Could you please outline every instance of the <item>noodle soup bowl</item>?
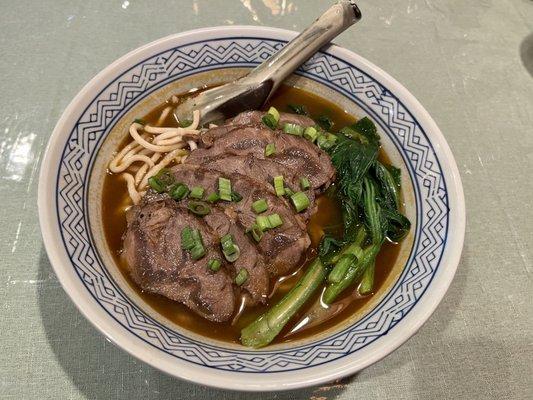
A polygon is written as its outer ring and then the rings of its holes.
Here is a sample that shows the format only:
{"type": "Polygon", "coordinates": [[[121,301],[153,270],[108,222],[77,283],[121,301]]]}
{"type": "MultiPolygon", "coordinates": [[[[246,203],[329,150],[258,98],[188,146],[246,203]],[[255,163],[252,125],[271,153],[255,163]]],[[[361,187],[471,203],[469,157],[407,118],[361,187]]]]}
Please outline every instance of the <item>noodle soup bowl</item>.
{"type": "Polygon", "coordinates": [[[39,187],[39,216],[46,250],[62,286],[85,317],[113,342],[134,356],[171,375],[205,385],[236,390],[265,391],[290,389],[318,384],[352,374],[386,356],[413,335],[429,317],[444,295],[454,275],[462,249],[465,225],[464,198],[458,170],[448,145],[431,117],[411,94],[385,72],[354,53],[333,45],[316,54],[287,80],[287,84],[304,89],[335,103],[357,117],[368,116],[377,124],[385,150],[393,164],[401,168],[405,213],[412,222],[410,234],[402,243],[398,258],[386,281],[364,307],[343,322],[311,337],[270,346],[257,350],[204,337],[183,328],[154,311],[133,289],[120,272],[105,238],[102,221],[103,183],[109,161],[127,136],[130,123],[167,100],[172,94],[183,93],[193,88],[227,82],[241,76],[282,47],[296,33],[272,28],[242,26],[200,29],[164,38],[133,51],[107,67],[84,87],[65,110],[52,135],[41,168],[39,187]]]}

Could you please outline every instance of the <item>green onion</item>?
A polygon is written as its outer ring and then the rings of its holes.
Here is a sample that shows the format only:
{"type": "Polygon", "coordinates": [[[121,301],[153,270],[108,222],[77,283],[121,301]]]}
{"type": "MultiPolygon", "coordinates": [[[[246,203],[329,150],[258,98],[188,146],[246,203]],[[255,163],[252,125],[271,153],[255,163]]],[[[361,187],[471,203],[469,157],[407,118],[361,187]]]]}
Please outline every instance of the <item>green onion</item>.
{"type": "Polygon", "coordinates": [[[231,181],[228,179],[221,177],[219,177],[219,195],[221,200],[230,201],[232,201],[231,194],[232,193],[231,186],[231,181]]]}
{"type": "Polygon", "coordinates": [[[189,251],[192,259],[195,260],[202,258],[206,252],[202,239],[200,232],[196,229],[192,229],[189,227],[185,227],[181,233],[181,245],[182,249],[189,251]]]}
{"type": "Polygon", "coordinates": [[[289,187],[286,187],[284,188],[285,192],[285,196],[291,197],[294,193],[289,187]]]}
{"type": "Polygon", "coordinates": [[[326,150],[332,148],[335,143],[337,139],[336,135],[330,133],[326,133],[318,136],[317,140],[317,144],[321,149],[326,150]]]}
{"type": "Polygon", "coordinates": [[[246,269],[242,268],[239,272],[235,278],[235,283],[239,286],[240,286],[246,282],[248,278],[248,273],[246,269]]]}
{"type": "Polygon", "coordinates": [[[261,231],[265,231],[269,229],[271,229],[271,225],[268,216],[257,216],[256,219],[256,224],[259,228],[261,231]]]}
{"type": "Polygon", "coordinates": [[[197,186],[192,188],[191,189],[189,196],[190,198],[201,199],[203,199],[202,198],[204,194],[204,189],[201,187],[197,186]]]}
{"type": "Polygon", "coordinates": [[[165,189],[171,186],[176,183],[176,179],[169,169],[165,168],[162,168],[155,176],[165,187],[165,189]]]}
{"type": "Polygon", "coordinates": [[[222,263],[221,262],[219,259],[210,259],[208,263],[208,268],[213,271],[216,272],[220,269],[222,263]]]}
{"type": "Polygon", "coordinates": [[[275,177],[274,178],[274,188],[277,196],[283,196],[285,193],[284,184],[284,180],[283,176],[277,176],[275,177]]]}
{"type": "Polygon", "coordinates": [[[263,235],[263,232],[260,227],[256,224],[254,224],[249,230],[249,231],[256,242],[258,242],[262,239],[263,235]]]}
{"type": "Polygon", "coordinates": [[[229,262],[235,262],[240,255],[240,251],[239,247],[235,243],[234,238],[232,234],[227,234],[221,238],[221,243],[222,251],[225,257],[229,262]]]}
{"type": "Polygon", "coordinates": [[[309,198],[307,196],[304,192],[298,192],[291,196],[291,201],[293,204],[297,212],[300,212],[308,208],[310,204],[309,198]]]}
{"type": "Polygon", "coordinates": [[[279,215],[280,214],[275,213],[268,216],[268,219],[270,226],[272,229],[280,226],[284,223],[279,215]]]}
{"type": "Polygon", "coordinates": [[[202,243],[201,242],[197,242],[194,247],[190,250],[191,257],[193,260],[197,260],[201,258],[206,254],[206,250],[202,243]]]}
{"type": "Polygon", "coordinates": [[[148,179],[148,183],[151,188],[158,193],[161,193],[165,191],[165,187],[163,184],[157,177],[153,176],[148,179]]]}
{"type": "Polygon", "coordinates": [[[260,199],[252,203],[252,208],[255,213],[259,214],[267,210],[268,208],[268,204],[266,200],[264,199],[260,199]]]}
{"type": "Polygon", "coordinates": [[[211,210],[210,206],[203,202],[195,201],[189,201],[187,207],[192,213],[200,216],[204,216],[210,213],[212,211],[211,210]]]}
{"type": "Polygon", "coordinates": [[[267,113],[273,116],[276,122],[276,125],[279,121],[280,117],[280,115],[278,111],[275,107],[270,107],[267,113]]]}
{"type": "Polygon", "coordinates": [[[264,153],[265,157],[268,157],[276,153],[276,148],[274,143],[270,143],[265,147],[265,151],[264,153]]]}
{"type": "Polygon", "coordinates": [[[306,127],[303,133],[303,137],[308,140],[312,142],[314,142],[317,138],[319,134],[319,133],[315,127],[306,127]]]}
{"type": "Polygon", "coordinates": [[[169,193],[170,197],[174,199],[175,200],[180,200],[184,198],[189,194],[189,190],[187,186],[182,183],[177,183],[170,188],[169,193]]]}
{"type": "Polygon", "coordinates": [[[233,191],[231,194],[231,198],[233,202],[239,202],[244,198],[237,192],[233,191]]]}
{"type": "Polygon", "coordinates": [[[303,189],[301,190],[306,190],[310,188],[310,182],[308,178],[307,177],[304,177],[300,178],[300,187],[303,189]]]}
{"type": "Polygon", "coordinates": [[[277,126],[277,121],[273,115],[269,113],[267,113],[262,117],[262,121],[265,125],[271,129],[275,129],[277,126]]]}
{"type": "Polygon", "coordinates": [[[181,232],[181,245],[182,249],[187,250],[191,250],[194,246],[196,242],[195,238],[193,236],[193,230],[189,227],[185,227],[181,232]]]}
{"type": "Polygon", "coordinates": [[[307,195],[303,192],[296,192],[298,193],[294,193],[291,197],[291,201],[293,204],[297,212],[300,212],[308,208],[310,204],[310,201],[307,195]]]}
{"type": "Polygon", "coordinates": [[[134,119],[134,123],[137,123],[142,125],[146,125],[146,121],[145,120],[141,118],[136,118],[138,119],[134,119]]]}
{"type": "Polygon", "coordinates": [[[214,192],[207,196],[206,200],[211,203],[214,203],[220,200],[220,197],[218,193],[214,192]]]}
{"type": "Polygon", "coordinates": [[[224,235],[220,240],[222,248],[223,251],[229,253],[227,254],[232,254],[236,251],[234,247],[235,246],[234,241],[234,239],[233,235],[228,233],[229,234],[224,235]]]}
{"type": "Polygon", "coordinates": [[[283,131],[286,133],[297,136],[302,136],[304,131],[303,127],[297,124],[291,123],[285,123],[283,127],[283,131]]]}

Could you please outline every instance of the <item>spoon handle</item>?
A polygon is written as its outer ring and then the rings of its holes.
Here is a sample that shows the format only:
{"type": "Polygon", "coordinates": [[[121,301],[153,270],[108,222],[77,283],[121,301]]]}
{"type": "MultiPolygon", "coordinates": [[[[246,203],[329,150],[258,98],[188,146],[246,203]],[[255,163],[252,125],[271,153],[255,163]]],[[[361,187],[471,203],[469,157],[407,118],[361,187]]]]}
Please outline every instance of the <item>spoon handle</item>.
{"type": "Polygon", "coordinates": [[[274,92],[284,79],[289,75],[321,48],[353,24],[361,19],[361,13],[356,4],[351,1],[344,0],[337,3],[332,6],[326,11],[307,28],[303,31],[269,59],[257,67],[249,74],[240,81],[243,83],[251,83],[253,82],[262,83],[270,80],[272,85],[270,93],[274,92]]]}
{"type": "Polygon", "coordinates": [[[245,110],[260,109],[266,102],[282,81],[321,48],[354,23],[361,19],[361,13],[356,5],[352,1],[342,0],[331,7],[311,25],[276,53],[245,76],[233,82],[204,91],[195,96],[191,96],[176,107],[175,116],[178,121],[190,118],[194,109],[200,112],[202,124],[229,118],[245,110]]]}

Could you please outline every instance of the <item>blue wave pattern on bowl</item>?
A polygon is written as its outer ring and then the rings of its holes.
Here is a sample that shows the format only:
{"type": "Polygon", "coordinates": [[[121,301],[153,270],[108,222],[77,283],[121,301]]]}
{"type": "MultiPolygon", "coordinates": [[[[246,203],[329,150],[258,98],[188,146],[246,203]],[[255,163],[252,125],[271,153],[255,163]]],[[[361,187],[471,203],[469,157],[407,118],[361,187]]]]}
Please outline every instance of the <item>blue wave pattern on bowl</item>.
{"type": "Polygon", "coordinates": [[[391,93],[377,81],[354,66],[328,53],[318,53],[297,71],[298,74],[325,84],[356,102],[383,130],[392,140],[406,163],[415,191],[417,202],[417,219],[414,244],[407,264],[395,285],[371,312],[355,324],[327,338],[291,349],[254,351],[245,349],[230,349],[200,342],[162,325],[148,315],[130,300],[109,274],[98,255],[88,224],[88,180],[96,154],[105,137],[119,118],[140,100],[167,83],[198,72],[225,67],[253,67],[265,59],[286,43],[278,40],[239,37],[198,42],[165,51],[141,62],[123,73],[98,94],[80,116],[64,148],[58,175],[56,203],[58,223],[65,248],[78,275],[86,288],[105,311],[122,326],[143,341],[168,354],[198,365],[224,370],[255,373],[278,372],[301,369],[333,361],[355,352],[380,338],[404,318],[424,293],[436,272],[445,248],[449,222],[448,200],[446,186],[439,162],[423,130],[405,106],[391,93]]]}

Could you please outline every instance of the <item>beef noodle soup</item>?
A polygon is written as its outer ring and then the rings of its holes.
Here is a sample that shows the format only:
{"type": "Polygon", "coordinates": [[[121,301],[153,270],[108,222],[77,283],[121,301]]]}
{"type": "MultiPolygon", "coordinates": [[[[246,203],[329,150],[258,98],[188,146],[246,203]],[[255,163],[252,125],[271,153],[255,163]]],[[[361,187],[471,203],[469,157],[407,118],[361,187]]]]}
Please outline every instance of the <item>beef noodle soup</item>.
{"type": "MultiPolygon", "coordinates": [[[[196,227],[202,235],[203,253],[199,258],[193,255],[194,249],[185,251],[180,245],[179,239],[184,240],[179,234],[172,251],[165,249],[165,262],[171,266],[160,267],[166,271],[170,268],[188,268],[192,271],[201,271],[206,277],[197,277],[203,287],[199,287],[182,294],[182,287],[196,281],[189,271],[186,279],[177,272],[173,276],[179,276],[179,284],[171,289],[162,289],[156,280],[163,274],[159,271],[154,272],[159,266],[155,253],[158,245],[171,246],[175,242],[168,238],[168,233],[161,234],[164,239],[157,236],[157,241],[162,240],[165,244],[157,242],[151,250],[139,250],[137,246],[143,246],[146,241],[153,240],[154,231],[149,231],[136,220],[142,220],[148,213],[147,209],[157,201],[156,212],[167,206],[173,208],[177,198],[170,198],[170,191],[157,194],[152,181],[145,175],[145,187],[132,185],[128,191],[128,180],[120,173],[110,173],[105,177],[102,206],[103,223],[107,242],[122,273],[133,289],[156,311],[181,327],[210,338],[235,343],[243,343],[257,348],[268,343],[278,343],[296,340],[311,336],[340,323],[362,308],[385,281],[395,263],[399,247],[397,243],[409,228],[408,223],[400,213],[402,204],[399,200],[399,181],[393,179],[397,170],[391,166],[388,157],[378,145],[377,157],[368,168],[370,178],[361,180],[361,207],[354,211],[357,217],[346,216],[349,198],[343,191],[347,183],[342,181],[344,170],[339,169],[342,165],[341,153],[335,153],[331,146],[340,146],[339,141],[343,144],[343,139],[335,139],[342,135],[347,137],[361,148],[361,152],[365,152],[372,144],[372,138],[363,123],[356,127],[356,119],[334,104],[301,89],[286,86],[282,86],[276,93],[260,116],[259,120],[249,121],[245,117],[232,122],[231,128],[217,127],[197,133],[197,136],[184,134],[182,141],[184,147],[175,153],[180,155],[172,159],[164,170],[171,171],[176,181],[184,181],[189,190],[187,207],[194,214],[187,214],[187,208],[172,211],[167,218],[175,222],[162,222],[168,224],[158,229],[171,229],[167,225],[175,223],[180,231],[196,227]],[[297,176],[301,189],[294,186],[290,190],[291,180],[288,165],[294,165],[289,163],[282,165],[289,172],[284,172],[286,191],[282,196],[277,192],[276,181],[269,178],[258,177],[257,172],[250,173],[251,177],[246,177],[239,175],[246,170],[239,170],[238,177],[226,175],[231,182],[233,192],[243,199],[230,199],[225,202],[219,199],[214,202],[207,201],[209,195],[217,195],[210,186],[212,170],[228,173],[229,164],[238,161],[243,165],[252,165],[250,171],[268,171],[267,167],[278,168],[279,164],[271,165],[270,158],[267,154],[270,143],[265,148],[264,158],[261,156],[260,169],[252,169],[257,166],[255,158],[243,161],[240,154],[232,154],[229,159],[227,154],[213,156],[216,146],[230,146],[221,142],[231,139],[232,132],[240,129],[244,130],[240,134],[243,140],[238,142],[239,152],[246,140],[254,141],[255,130],[249,140],[246,133],[252,129],[260,129],[260,134],[268,136],[270,131],[280,130],[275,143],[277,147],[274,162],[285,162],[286,157],[282,159],[283,149],[286,140],[292,141],[291,147],[301,143],[304,149],[309,149],[309,142],[315,147],[320,139],[313,138],[314,134],[322,135],[324,141],[322,146],[318,144],[316,152],[321,157],[326,157],[329,166],[331,157],[335,179],[331,179],[313,192],[314,176],[297,176]],[[250,344],[240,338],[245,336],[245,328],[250,326],[263,315],[280,303],[285,296],[296,296],[294,287],[304,280],[306,272],[315,267],[317,258],[323,260],[324,272],[316,290],[306,296],[305,302],[292,312],[290,318],[275,337],[261,344],[250,344]],[[272,255],[268,235],[274,236],[275,231],[291,224],[292,219],[298,219],[294,224],[303,226],[300,240],[303,244],[297,262],[276,259],[277,255],[272,255]],[[391,193],[396,196],[396,205],[398,224],[403,224],[401,235],[392,222],[378,244],[375,239],[372,222],[372,216],[368,210],[374,207],[369,203],[378,197],[377,206],[378,211],[391,205],[386,196],[391,193]],[[258,212],[256,207],[253,212],[240,209],[236,204],[247,204],[248,189],[255,179],[261,185],[272,185],[271,193],[261,195],[262,199],[250,198],[250,203],[255,207],[255,202],[267,199],[271,210],[258,212]],[[229,227],[234,244],[238,244],[241,260],[231,261],[231,256],[225,253],[223,239],[216,235],[211,241],[211,233],[224,223],[212,223],[218,219],[238,222],[229,227]],[[220,313],[213,317],[215,306],[208,305],[209,294],[202,294],[205,287],[212,291],[216,287],[234,297],[235,308],[228,311],[220,305],[220,313]],[[351,242],[346,239],[349,226],[347,219],[353,217],[360,232],[366,232],[354,254],[342,255],[351,242]],[[256,214],[256,221],[261,222],[260,217],[273,211],[285,225],[258,229],[259,239],[255,236],[256,232],[252,228],[257,226],[253,222],[245,223],[256,214]],[[341,291],[328,288],[339,284],[357,264],[366,263],[363,269],[356,273],[357,277],[348,287],[341,291]],[[305,118],[301,125],[291,122],[281,125],[284,118],[293,118],[284,114],[280,116],[276,112],[296,114],[300,117],[305,118]],[[210,211],[207,217],[190,206],[200,202],[207,204],[210,211]],[[300,210],[301,205],[294,198],[295,192],[307,194],[303,206],[308,203],[307,208],[300,210]],[[322,300],[327,289],[336,295],[327,307],[322,300]],[[277,126],[263,126],[269,124],[268,117],[265,122],[265,115],[277,117],[277,126]],[[143,264],[141,273],[132,269],[132,264],[142,264],[148,258],[149,267],[143,264]],[[179,267],[167,257],[187,257],[179,267]],[[225,267],[228,271],[224,283],[220,283],[218,276],[225,267]],[[297,209],[293,210],[294,216],[282,213],[292,205],[297,209]],[[306,121],[311,119],[315,128],[306,130],[306,121]],[[386,184],[388,178],[394,188],[387,192],[386,184]],[[189,175],[199,181],[192,184],[188,184],[189,175]],[[124,256],[124,246],[129,247],[130,256],[124,256]],[[125,212],[133,203],[137,203],[133,211],[125,212]],[[332,240],[330,246],[324,238],[325,233],[332,240]],[[266,272],[262,275],[259,274],[259,263],[266,272]],[[222,254],[218,249],[218,240],[222,241],[222,254]],[[252,257],[255,261],[253,267],[247,267],[252,257]],[[260,283],[263,275],[267,277],[268,282],[260,283]],[[192,296],[198,296],[201,300],[190,301],[192,296]],[[371,189],[376,191],[375,195],[366,195],[371,189]],[[131,187],[141,187],[132,194],[131,187]],[[241,268],[230,270],[240,262],[241,268]],[[217,133],[220,129],[227,129],[221,135],[217,133]],[[243,284],[242,269],[246,270],[243,284]],[[343,262],[352,266],[342,267],[343,262]],[[287,269],[282,261],[288,261],[287,269]],[[150,275],[149,282],[143,277],[150,275]],[[219,265],[222,261],[222,269],[218,271],[219,265]],[[202,267],[195,265],[203,261],[202,267]],[[353,127],[347,130],[342,127],[353,127]],[[303,242],[308,236],[308,242],[303,242]],[[204,224],[206,231],[202,231],[204,224]],[[222,163],[218,161],[222,157],[222,163]],[[200,169],[195,166],[201,165],[200,169]],[[281,136],[286,135],[287,139],[281,136]]],[[[175,96],[167,102],[161,105],[142,118],[137,125],[147,141],[158,133],[147,132],[146,127],[181,127],[172,112],[172,108],[180,99],[175,96]]],[[[128,166],[132,171],[131,176],[138,172],[144,158],[140,157],[137,167],[135,161],[128,166]]],[[[217,182],[214,187],[219,189],[218,196],[222,197],[223,187],[220,186],[220,178],[212,178],[217,182]]],[[[116,152],[132,141],[130,136],[116,152]]],[[[144,157],[149,158],[154,155],[147,149],[144,157]]],[[[266,193],[264,189],[257,189],[254,193],[266,193]]],[[[188,121],[185,125],[198,129],[188,121]]],[[[287,251],[288,259],[294,250],[287,251]]],[[[159,143],[171,143],[162,139],[159,143]]],[[[317,172],[316,176],[322,174],[322,170],[317,172]]],[[[233,143],[231,149],[238,148],[233,143]]],[[[272,243],[276,242],[277,238],[272,238],[272,243]]],[[[283,235],[289,236],[286,230],[283,235]]],[[[353,237],[349,240],[359,240],[353,237]]],[[[221,293],[220,298],[226,295],[221,293]]],[[[250,157],[249,154],[242,157],[250,157]]]]}

